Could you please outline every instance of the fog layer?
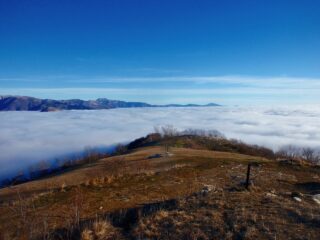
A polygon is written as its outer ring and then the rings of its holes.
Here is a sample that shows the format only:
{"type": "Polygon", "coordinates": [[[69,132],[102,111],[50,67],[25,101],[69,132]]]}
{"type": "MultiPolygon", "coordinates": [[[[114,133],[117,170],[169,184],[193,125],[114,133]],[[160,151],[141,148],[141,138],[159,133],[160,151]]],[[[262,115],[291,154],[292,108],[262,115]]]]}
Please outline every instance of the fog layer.
{"type": "Polygon", "coordinates": [[[153,131],[154,126],[161,125],[173,125],[179,130],[191,128],[210,130],[218,130],[228,138],[240,139],[248,143],[262,145],[276,150],[283,145],[292,144],[303,146],[318,147],[320,143],[320,107],[273,108],[251,108],[229,107],[177,108],[144,108],[78,111],[67,111],[43,113],[37,112],[0,112],[0,178],[13,173],[39,161],[57,158],[83,150],[86,146],[107,146],[130,141],[153,131]]]}

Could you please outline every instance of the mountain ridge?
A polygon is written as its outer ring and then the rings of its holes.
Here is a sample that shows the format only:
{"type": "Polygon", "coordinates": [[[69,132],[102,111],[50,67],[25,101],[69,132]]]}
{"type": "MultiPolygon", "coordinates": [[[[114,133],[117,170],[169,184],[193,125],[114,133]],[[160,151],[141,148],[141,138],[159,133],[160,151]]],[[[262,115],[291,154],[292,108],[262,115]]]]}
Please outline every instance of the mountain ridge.
{"type": "Polygon", "coordinates": [[[205,105],[191,104],[177,104],[155,105],[142,102],[130,102],[118,100],[113,100],[106,98],[98,98],[95,100],[91,100],[71,99],[65,100],[43,99],[27,96],[0,95],[0,111],[36,111],[47,112],[65,110],[99,110],[104,109],[125,108],[148,107],[206,107],[221,106],[215,103],[210,103],[205,105]]]}

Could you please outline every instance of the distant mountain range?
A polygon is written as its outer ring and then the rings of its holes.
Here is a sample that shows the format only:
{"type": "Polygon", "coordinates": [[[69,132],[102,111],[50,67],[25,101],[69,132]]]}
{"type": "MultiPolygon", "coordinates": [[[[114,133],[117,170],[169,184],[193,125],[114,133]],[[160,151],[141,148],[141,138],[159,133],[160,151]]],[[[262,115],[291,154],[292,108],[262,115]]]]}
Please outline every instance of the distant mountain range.
{"type": "Polygon", "coordinates": [[[24,96],[0,96],[0,111],[38,111],[45,112],[65,110],[87,110],[102,109],[125,108],[148,107],[194,107],[217,106],[221,106],[215,103],[211,103],[204,105],[190,104],[182,105],[178,104],[158,105],[154,105],[146,103],[140,102],[129,102],[116,100],[112,100],[105,98],[99,98],[95,100],[85,100],[77,99],[63,100],[41,99],[32,97],[24,96]]]}

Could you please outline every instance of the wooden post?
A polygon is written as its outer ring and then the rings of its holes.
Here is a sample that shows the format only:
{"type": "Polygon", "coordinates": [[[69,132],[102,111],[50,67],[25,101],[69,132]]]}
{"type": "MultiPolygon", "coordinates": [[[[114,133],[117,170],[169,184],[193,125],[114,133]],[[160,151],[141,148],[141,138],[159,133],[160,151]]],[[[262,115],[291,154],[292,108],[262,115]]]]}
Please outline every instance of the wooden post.
{"type": "Polygon", "coordinates": [[[247,170],[246,187],[246,189],[249,189],[250,183],[250,175],[251,165],[249,162],[247,170]]]}
{"type": "Polygon", "coordinates": [[[165,144],[165,153],[167,154],[169,151],[169,145],[167,144],[165,144]]]}

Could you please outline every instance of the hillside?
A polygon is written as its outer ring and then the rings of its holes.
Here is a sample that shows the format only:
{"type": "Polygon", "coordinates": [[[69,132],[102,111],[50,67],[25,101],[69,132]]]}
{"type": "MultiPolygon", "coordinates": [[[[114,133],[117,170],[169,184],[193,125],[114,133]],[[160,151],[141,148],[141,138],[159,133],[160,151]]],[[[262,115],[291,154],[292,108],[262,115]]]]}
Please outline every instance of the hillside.
{"type": "Polygon", "coordinates": [[[315,196],[320,193],[320,169],[307,163],[291,162],[277,160],[265,149],[219,139],[191,136],[177,136],[162,138],[155,134],[137,140],[128,145],[127,149],[117,155],[101,159],[93,163],[83,165],[71,171],[0,190],[0,239],[118,239],[320,239],[320,206],[315,196]],[[244,186],[248,163],[252,163],[251,174],[251,183],[248,189],[244,186]]]}
{"type": "MultiPolygon", "coordinates": [[[[124,108],[147,107],[199,107],[203,105],[190,104],[184,105],[175,104],[163,105],[154,105],[146,103],[140,102],[128,102],[116,100],[112,100],[104,98],[99,98],[95,100],[81,100],[79,99],[63,100],[41,99],[32,97],[22,96],[0,96],[0,111],[40,111],[45,112],[63,110],[86,110],[103,109],[124,108]]],[[[220,106],[217,104],[212,103],[202,106],[220,106]]]]}

